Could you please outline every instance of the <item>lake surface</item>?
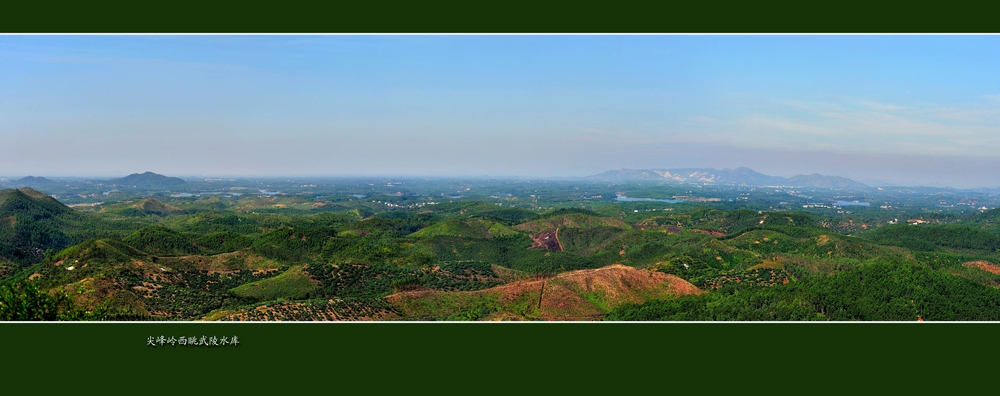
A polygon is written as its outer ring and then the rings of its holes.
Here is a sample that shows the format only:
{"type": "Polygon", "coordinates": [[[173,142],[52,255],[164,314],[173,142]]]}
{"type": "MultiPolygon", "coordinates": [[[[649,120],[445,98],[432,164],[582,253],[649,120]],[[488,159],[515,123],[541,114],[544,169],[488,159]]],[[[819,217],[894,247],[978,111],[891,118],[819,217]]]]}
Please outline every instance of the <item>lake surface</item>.
{"type": "Polygon", "coordinates": [[[615,201],[624,202],[657,202],[674,203],[678,203],[685,202],[684,200],[668,199],[663,199],[641,198],[631,198],[624,196],[618,196],[615,201]]]}
{"type": "Polygon", "coordinates": [[[170,194],[170,197],[178,198],[195,197],[199,197],[203,195],[221,195],[225,197],[232,197],[241,196],[243,193],[223,192],[202,192],[198,193],[180,193],[170,194]]]}
{"type": "Polygon", "coordinates": [[[844,201],[838,201],[833,205],[836,206],[863,206],[865,207],[870,206],[870,203],[866,202],[844,201]]]}

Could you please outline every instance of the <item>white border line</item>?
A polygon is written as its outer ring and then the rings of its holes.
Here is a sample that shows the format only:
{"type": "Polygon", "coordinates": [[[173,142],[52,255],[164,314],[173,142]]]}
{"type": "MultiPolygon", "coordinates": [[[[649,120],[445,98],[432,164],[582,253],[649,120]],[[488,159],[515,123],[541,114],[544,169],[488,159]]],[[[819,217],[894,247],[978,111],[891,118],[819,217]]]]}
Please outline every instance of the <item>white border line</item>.
{"type": "Polygon", "coordinates": [[[444,33],[184,33],[117,33],[101,32],[99,33],[0,33],[0,36],[996,36],[1000,33],[925,33],[478,33],[474,32],[444,33]]]}
{"type": "Polygon", "coordinates": [[[588,324],[791,324],[897,324],[901,325],[912,324],[924,325],[939,324],[998,324],[1000,321],[856,321],[715,321],[574,321],[437,321],[376,320],[354,321],[212,321],[190,320],[165,320],[161,321],[0,321],[0,326],[7,324],[126,324],[204,324],[208,325],[219,324],[473,324],[588,324]]]}

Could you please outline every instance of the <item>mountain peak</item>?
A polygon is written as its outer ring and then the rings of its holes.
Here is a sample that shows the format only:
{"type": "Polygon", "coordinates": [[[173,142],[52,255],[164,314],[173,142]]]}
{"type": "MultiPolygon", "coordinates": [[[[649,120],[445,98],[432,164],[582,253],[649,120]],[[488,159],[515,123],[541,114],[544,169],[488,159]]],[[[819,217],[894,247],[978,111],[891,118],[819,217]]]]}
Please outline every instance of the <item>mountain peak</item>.
{"type": "Polygon", "coordinates": [[[842,188],[863,189],[869,186],[850,179],[836,176],[827,176],[818,174],[806,175],[799,175],[789,178],[762,174],[746,167],[739,167],[735,169],[691,168],[667,169],[623,169],[601,173],[590,177],[603,180],[616,181],[631,181],[636,180],[659,181],[677,183],[692,183],[749,185],[754,186],[779,185],[824,188],[842,188]]]}
{"type": "Polygon", "coordinates": [[[149,188],[162,188],[175,186],[187,183],[182,179],[174,177],[170,177],[148,171],[141,174],[137,173],[129,175],[123,178],[114,179],[107,181],[111,184],[126,186],[149,188]]]}
{"type": "Polygon", "coordinates": [[[50,187],[59,183],[43,177],[27,176],[20,179],[15,180],[8,184],[9,186],[16,187],[50,187]]]}

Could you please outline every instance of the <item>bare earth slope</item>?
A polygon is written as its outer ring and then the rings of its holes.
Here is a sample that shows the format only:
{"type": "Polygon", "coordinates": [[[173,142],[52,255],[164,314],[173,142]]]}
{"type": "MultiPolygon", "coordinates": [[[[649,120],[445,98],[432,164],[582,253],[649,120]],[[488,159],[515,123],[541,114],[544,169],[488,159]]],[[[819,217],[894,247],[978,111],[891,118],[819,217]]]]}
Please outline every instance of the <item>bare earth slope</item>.
{"type": "Polygon", "coordinates": [[[677,276],[616,264],[602,268],[573,271],[545,279],[517,281],[485,290],[466,292],[446,292],[429,290],[398,293],[385,297],[404,318],[425,319],[448,317],[454,319],[532,320],[600,320],[606,312],[624,303],[640,303],[652,299],[664,299],[704,292],[677,276]]]}

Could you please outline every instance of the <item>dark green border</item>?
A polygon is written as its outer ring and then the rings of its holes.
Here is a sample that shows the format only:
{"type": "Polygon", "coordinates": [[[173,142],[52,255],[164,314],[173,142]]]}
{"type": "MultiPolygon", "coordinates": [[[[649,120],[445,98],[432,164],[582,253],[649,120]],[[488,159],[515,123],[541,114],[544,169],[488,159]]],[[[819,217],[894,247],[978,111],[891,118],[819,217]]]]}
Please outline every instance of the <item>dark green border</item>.
{"type": "Polygon", "coordinates": [[[857,1],[823,2],[777,1],[705,2],[584,2],[494,1],[480,2],[456,1],[357,2],[211,2],[182,0],[169,2],[68,2],[61,4],[46,2],[25,2],[5,6],[0,32],[49,33],[329,33],[560,33],[805,33],[853,32],[858,33],[913,32],[958,32],[979,33],[1000,31],[993,13],[979,5],[950,2],[945,6],[928,4],[857,1]]]}
{"type": "Polygon", "coordinates": [[[748,323],[706,324],[638,323],[634,324],[500,323],[330,323],[239,324],[195,323],[96,324],[92,323],[36,324],[10,323],[0,325],[5,379],[49,390],[58,387],[79,390],[83,383],[109,390],[176,389],[268,390],[321,389],[334,393],[345,391],[447,391],[467,393],[490,389],[512,393],[526,390],[573,391],[653,391],[690,390],[703,392],[760,390],[810,392],[821,390],[883,390],[897,392],[943,387],[952,393],[968,389],[992,378],[993,365],[988,362],[1000,349],[994,339],[1000,324],[869,323],[865,324],[748,323]],[[146,346],[147,338],[161,336],[239,336],[239,347],[146,346]]]}
{"type": "MultiPolygon", "coordinates": [[[[952,394],[992,379],[990,360],[1000,349],[994,341],[1000,323],[946,324],[681,324],[659,323],[629,324],[422,324],[350,323],[346,324],[58,323],[35,324],[1,323],[0,328],[3,373],[9,388],[42,390],[94,388],[123,391],[205,389],[271,391],[314,389],[328,393],[421,390],[442,393],[553,391],[651,391],[659,393],[688,390],[706,392],[759,390],[769,392],[949,390],[952,394]],[[240,347],[147,347],[148,336],[240,336],[240,347]]],[[[212,3],[180,1],[155,3],[118,2],[26,3],[7,5],[0,21],[0,32],[39,33],[649,33],[770,33],[999,32],[1000,26],[989,10],[951,3],[947,7],[859,2],[811,3],[796,2],[719,4],[714,2],[651,5],[647,3],[428,2],[343,4],[275,3],[212,3]]]]}

